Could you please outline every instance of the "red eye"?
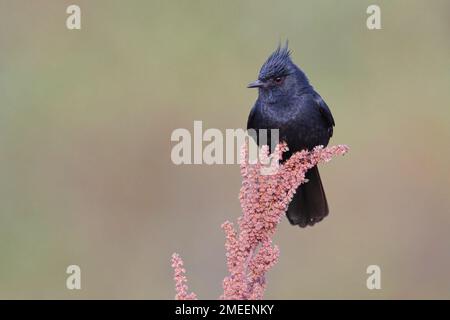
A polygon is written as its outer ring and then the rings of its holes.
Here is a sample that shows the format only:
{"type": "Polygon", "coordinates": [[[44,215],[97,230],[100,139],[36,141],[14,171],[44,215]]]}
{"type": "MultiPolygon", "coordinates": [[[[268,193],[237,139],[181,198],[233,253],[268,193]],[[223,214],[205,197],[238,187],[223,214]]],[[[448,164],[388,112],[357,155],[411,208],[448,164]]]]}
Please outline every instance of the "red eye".
{"type": "Polygon", "coordinates": [[[280,84],[282,82],[283,78],[282,77],[278,77],[274,79],[275,83],[280,84]]]}

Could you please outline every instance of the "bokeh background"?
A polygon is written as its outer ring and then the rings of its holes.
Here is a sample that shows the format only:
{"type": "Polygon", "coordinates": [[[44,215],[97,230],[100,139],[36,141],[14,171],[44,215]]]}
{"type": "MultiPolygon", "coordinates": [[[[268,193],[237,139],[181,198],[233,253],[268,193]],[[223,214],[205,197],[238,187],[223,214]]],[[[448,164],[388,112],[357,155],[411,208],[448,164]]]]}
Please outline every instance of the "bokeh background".
{"type": "Polygon", "coordinates": [[[346,143],[352,148],[350,154],[320,167],[331,210],[330,216],[313,228],[299,230],[283,221],[274,240],[281,248],[281,260],[270,272],[266,297],[277,299],[353,298],[372,299],[450,298],[450,177],[449,166],[450,110],[450,2],[445,0],[375,1],[382,9],[382,30],[370,31],[366,28],[366,9],[373,1],[350,0],[342,1],[236,1],[48,1],[0,0],[0,298],[54,298],[173,299],[174,293],[169,257],[178,251],[185,260],[191,289],[202,298],[217,298],[221,292],[221,282],[226,272],[221,222],[241,215],[237,196],[241,181],[237,165],[175,166],[170,160],[172,130],[180,127],[192,130],[193,120],[202,120],[205,128],[243,128],[257,91],[246,89],[246,84],[257,76],[260,66],[281,40],[289,39],[294,61],[301,66],[332,109],[337,125],[331,144],[346,143]],[[82,268],[82,291],[68,291],[65,286],[67,265],[76,264],[82,268]],[[65,26],[67,5],[78,4],[82,11],[82,30],[69,32],[65,26]],[[370,291],[366,288],[366,268],[373,263],[382,268],[382,289],[370,291]]]}

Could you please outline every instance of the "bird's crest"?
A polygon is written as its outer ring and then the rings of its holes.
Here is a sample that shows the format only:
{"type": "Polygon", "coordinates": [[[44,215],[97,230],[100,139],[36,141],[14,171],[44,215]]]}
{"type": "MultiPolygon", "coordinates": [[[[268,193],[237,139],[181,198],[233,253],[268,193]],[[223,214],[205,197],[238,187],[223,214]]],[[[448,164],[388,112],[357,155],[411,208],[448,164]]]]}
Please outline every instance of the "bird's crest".
{"type": "Polygon", "coordinates": [[[290,68],[292,62],[290,58],[291,52],[288,47],[288,40],[284,47],[278,46],[276,50],[272,53],[262,67],[259,74],[259,79],[262,80],[268,79],[274,77],[289,75],[287,74],[291,73],[290,68]]]}

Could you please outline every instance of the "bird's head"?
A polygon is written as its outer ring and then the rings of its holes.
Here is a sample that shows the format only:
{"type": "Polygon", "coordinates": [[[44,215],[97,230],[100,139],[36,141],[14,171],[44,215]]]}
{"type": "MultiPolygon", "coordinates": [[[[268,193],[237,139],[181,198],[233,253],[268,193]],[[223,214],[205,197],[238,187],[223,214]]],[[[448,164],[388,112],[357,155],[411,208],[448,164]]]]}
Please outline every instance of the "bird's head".
{"type": "Polygon", "coordinates": [[[268,58],[261,68],[258,79],[247,86],[249,88],[259,88],[259,98],[268,103],[276,103],[295,95],[300,90],[310,87],[309,82],[305,75],[292,61],[290,56],[291,52],[288,48],[288,43],[283,47],[279,46],[268,58]]]}

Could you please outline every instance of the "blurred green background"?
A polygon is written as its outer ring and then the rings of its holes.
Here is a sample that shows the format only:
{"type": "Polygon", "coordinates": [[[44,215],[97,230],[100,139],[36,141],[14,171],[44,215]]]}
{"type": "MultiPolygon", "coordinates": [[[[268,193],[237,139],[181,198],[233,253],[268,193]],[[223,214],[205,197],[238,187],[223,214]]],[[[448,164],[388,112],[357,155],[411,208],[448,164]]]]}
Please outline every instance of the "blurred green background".
{"type": "Polygon", "coordinates": [[[219,298],[221,283],[226,271],[221,222],[240,216],[238,194],[240,183],[239,166],[175,166],[170,159],[170,133],[177,128],[192,128],[194,120],[204,120],[204,128],[245,128],[248,112],[256,98],[256,91],[245,89],[248,82],[255,79],[261,65],[280,41],[289,38],[294,60],[307,73],[312,83],[331,107],[337,124],[331,144],[350,144],[350,154],[320,167],[332,214],[313,229],[292,228],[284,219],[274,240],[281,248],[281,261],[270,271],[266,299],[363,298],[450,298],[450,177],[449,166],[450,110],[450,1],[375,1],[382,9],[382,30],[369,31],[366,26],[366,9],[373,1],[348,0],[308,1],[34,1],[0,0],[0,298],[109,298],[172,299],[174,295],[170,255],[178,251],[185,260],[190,288],[202,298],[219,298]],[[67,5],[78,4],[82,11],[82,30],[69,32],[65,26],[67,5]],[[66,267],[74,263],[82,268],[82,291],[66,290],[66,267]],[[382,290],[366,289],[366,268],[373,263],[382,268],[382,290]]]}

